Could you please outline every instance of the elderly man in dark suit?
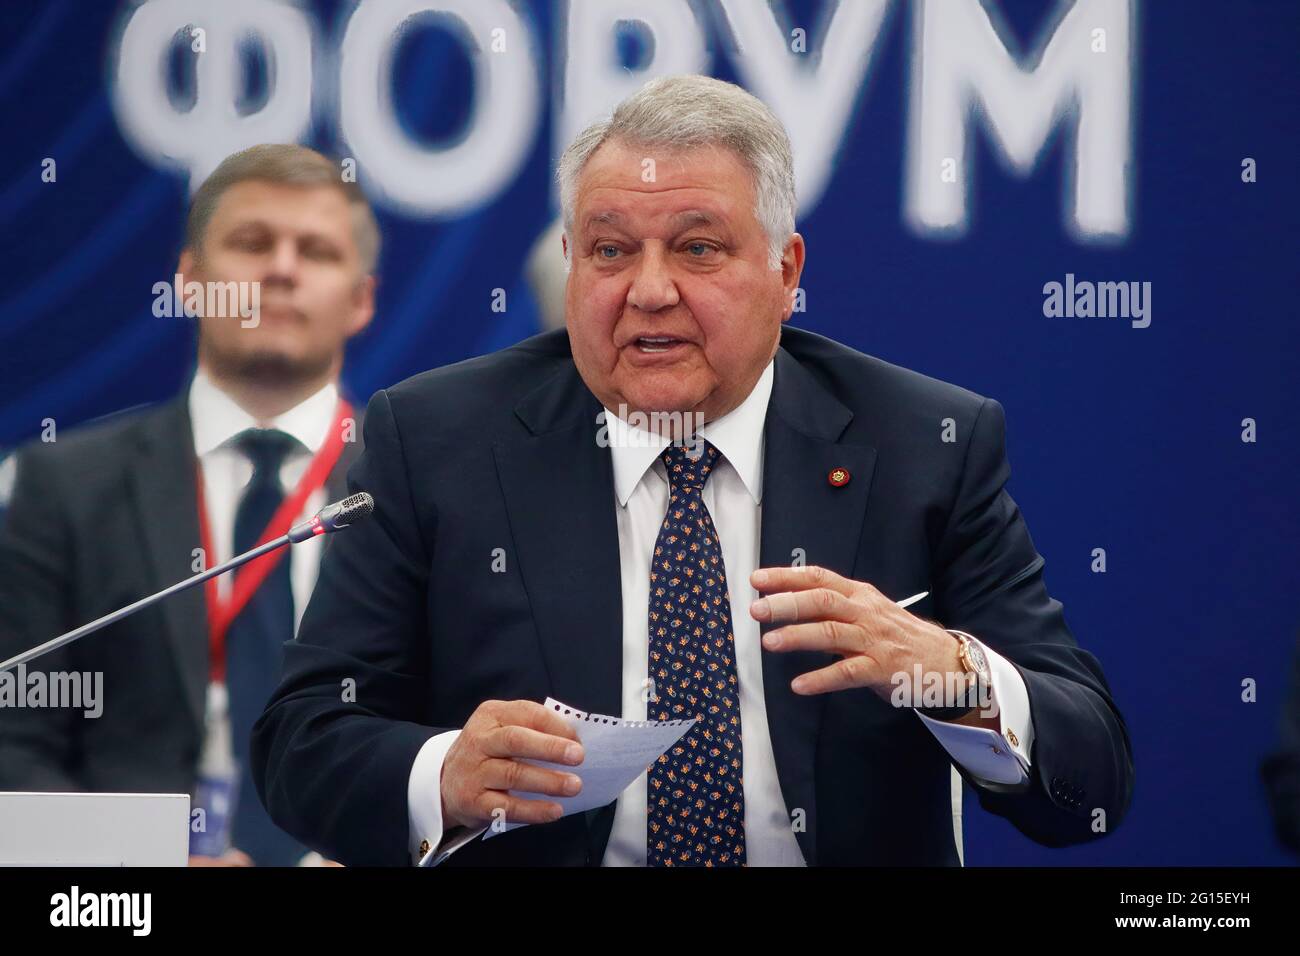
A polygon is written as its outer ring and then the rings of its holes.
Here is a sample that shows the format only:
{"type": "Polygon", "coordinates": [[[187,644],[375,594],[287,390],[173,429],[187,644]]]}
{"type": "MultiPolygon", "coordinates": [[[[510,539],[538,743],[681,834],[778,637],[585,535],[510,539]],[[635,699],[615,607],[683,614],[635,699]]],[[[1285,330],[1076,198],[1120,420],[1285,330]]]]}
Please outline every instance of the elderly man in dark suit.
{"type": "Polygon", "coordinates": [[[1009,494],[1000,404],[788,326],[803,265],[789,139],[771,112],[743,89],[702,76],[653,81],[573,142],[560,160],[567,326],[492,355],[426,373],[375,395],[367,413],[366,451],[349,476],[351,488],[375,495],[375,518],[344,535],[328,555],[298,639],[286,648],[284,678],[253,733],[255,780],[273,818],[308,844],[347,863],[645,865],[959,864],[961,779],[971,783],[983,806],[1050,847],[1087,841],[1115,829],[1128,807],[1134,775],[1129,740],[1096,658],[1078,646],[1043,582],[1043,563],[1009,494]],[[638,719],[700,719],[610,806],[569,816],[550,798],[576,794],[582,781],[559,767],[581,767],[585,755],[574,727],[539,703],[549,696],[586,711],[638,719]],[[501,815],[520,826],[490,839],[473,839],[501,815]],[[925,697],[922,686],[956,690],[925,697]]]}
{"type": "MultiPolygon", "coordinates": [[[[170,401],[34,443],[20,454],[12,503],[0,545],[0,660],[251,548],[272,525],[293,523],[343,495],[347,469],[359,453],[359,423],[338,389],[345,343],[371,321],[379,231],[365,198],[330,159],[297,145],[264,145],[235,154],[223,161],[192,197],[177,280],[156,303],[191,302],[198,319],[197,370],[185,392],[170,401]]],[[[278,679],[283,643],[291,638],[314,584],[324,541],[315,540],[211,582],[206,592],[193,588],[30,665],[25,670],[103,674],[102,713],[91,718],[74,709],[19,709],[0,711],[0,790],[186,792],[193,794],[192,864],[291,865],[316,856],[273,824],[258,800],[249,774],[248,735],[278,679]]]]}

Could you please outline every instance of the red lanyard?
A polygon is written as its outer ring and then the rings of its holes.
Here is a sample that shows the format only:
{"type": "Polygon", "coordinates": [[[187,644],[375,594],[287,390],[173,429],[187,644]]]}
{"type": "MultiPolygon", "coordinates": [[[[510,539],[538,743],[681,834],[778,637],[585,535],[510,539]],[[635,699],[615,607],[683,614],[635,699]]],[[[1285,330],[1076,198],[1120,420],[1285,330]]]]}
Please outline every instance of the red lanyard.
{"type": "MultiPolygon", "coordinates": [[[[213,681],[224,681],[225,667],[224,642],[228,627],[283,556],[286,548],[279,548],[240,567],[233,573],[234,581],[228,601],[221,601],[217,577],[204,582],[210,641],[210,674],[213,681]]],[[[343,423],[353,412],[347,400],[340,399],[334,421],[326,439],[292,493],[284,499],[257,541],[256,547],[285,534],[302,512],[312,494],[324,486],[343,449],[343,423]]],[[[197,504],[202,546],[206,562],[216,557],[209,526],[204,490],[204,476],[200,465],[197,475],[197,504]]]]}

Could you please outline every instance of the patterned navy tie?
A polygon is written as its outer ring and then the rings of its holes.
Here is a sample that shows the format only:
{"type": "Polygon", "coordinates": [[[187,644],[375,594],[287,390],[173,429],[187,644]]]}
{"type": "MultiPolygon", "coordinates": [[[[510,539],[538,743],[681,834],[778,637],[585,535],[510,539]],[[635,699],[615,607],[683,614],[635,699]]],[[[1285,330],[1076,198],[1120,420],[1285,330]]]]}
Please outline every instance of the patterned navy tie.
{"type": "Polygon", "coordinates": [[[647,866],[703,866],[744,865],[745,856],[741,721],[729,596],[719,536],[701,496],[705,483],[719,459],[719,451],[698,437],[692,443],[671,445],[662,455],[670,483],[669,505],[654,548],[650,578],[649,621],[649,672],[653,685],[647,716],[656,720],[701,718],[697,724],[649,769],[647,785],[647,866]]]}

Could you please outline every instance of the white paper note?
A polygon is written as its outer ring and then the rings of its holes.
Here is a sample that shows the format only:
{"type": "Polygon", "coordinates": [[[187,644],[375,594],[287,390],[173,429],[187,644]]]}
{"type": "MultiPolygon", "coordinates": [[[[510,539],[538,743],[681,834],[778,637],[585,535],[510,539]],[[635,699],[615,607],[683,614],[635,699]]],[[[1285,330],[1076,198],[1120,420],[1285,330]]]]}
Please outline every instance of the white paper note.
{"type": "MultiPolygon", "coordinates": [[[[573,726],[584,749],[584,761],[576,766],[533,760],[523,760],[533,765],[576,775],[582,780],[582,789],[576,796],[566,797],[511,791],[512,796],[556,802],[563,807],[565,815],[602,807],[612,802],[695,724],[697,720],[637,721],[583,712],[548,697],[544,705],[559,715],[573,726]]],[[[526,824],[505,822],[500,826],[489,826],[483,840],[526,824]]]]}

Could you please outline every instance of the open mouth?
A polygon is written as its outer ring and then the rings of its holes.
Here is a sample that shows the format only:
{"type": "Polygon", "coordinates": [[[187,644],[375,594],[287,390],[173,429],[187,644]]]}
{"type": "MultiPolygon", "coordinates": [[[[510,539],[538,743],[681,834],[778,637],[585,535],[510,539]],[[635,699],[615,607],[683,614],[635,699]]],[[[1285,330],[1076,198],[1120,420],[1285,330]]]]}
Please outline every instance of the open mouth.
{"type": "Polygon", "coordinates": [[[684,340],[668,337],[641,337],[635,340],[635,345],[640,352],[647,354],[653,354],[667,352],[675,348],[686,344],[684,340]]]}

